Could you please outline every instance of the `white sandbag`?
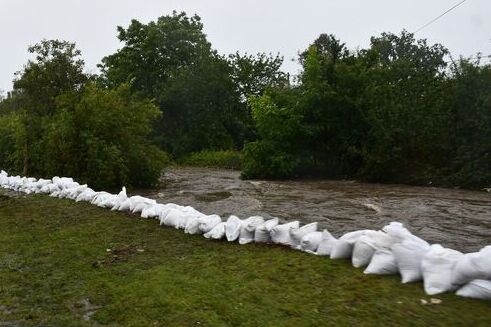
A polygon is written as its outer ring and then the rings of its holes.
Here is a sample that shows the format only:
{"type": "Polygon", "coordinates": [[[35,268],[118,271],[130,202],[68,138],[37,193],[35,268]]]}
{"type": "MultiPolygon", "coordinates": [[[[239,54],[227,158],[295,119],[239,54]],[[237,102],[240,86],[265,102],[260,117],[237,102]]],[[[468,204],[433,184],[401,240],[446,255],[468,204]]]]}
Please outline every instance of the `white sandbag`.
{"type": "Polygon", "coordinates": [[[208,232],[203,235],[205,238],[214,239],[222,239],[225,235],[225,230],[226,222],[220,222],[220,223],[216,225],[208,232]]]}
{"type": "Polygon", "coordinates": [[[324,232],[316,231],[307,234],[303,236],[303,237],[300,244],[300,248],[301,250],[306,252],[315,254],[322,239],[323,233],[324,232]]]}
{"type": "Polygon", "coordinates": [[[384,249],[379,249],[374,253],[368,266],[364,271],[365,274],[376,274],[383,275],[398,274],[398,267],[394,256],[391,250],[384,249]]]}
{"type": "Polygon", "coordinates": [[[271,237],[270,233],[273,228],[279,223],[279,219],[278,218],[274,218],[264,222],[264,223],[256,227],[254,235],[254,241],[258,243],[267,243],[271,242],[271,237]]]}
{"type": "Polygon", "coordinates": [[[422,242],[416,242],[412,239],[408,239],[400,243],[393,244],[391,248],[397,264],[401,277],[402,283],[407,283],[421,281],[423,278],[421,267],[421,263],[423,258],[430,249],[429,245],[422,242]]]}
{"type": "Polygon", "coordinates": [[[235,241],[239,238],[241,226],[242,226],[242,220],[237,217],[238,216],[231,215],[228,219],[226,223],[225,232],[226,237],[229,242],[235,241]]]}
{"type": "Polygon", "coordinates": [[[318,231],[317,230],[318,223],[316,222],[312,222],[314,223],[310,223],[298,228],[294,228],[290,229],[291,243],[291,247],[295,249],[300,249],[301,247],[301,241],[304,236],[312,232],[318,231]]]}
{"type": "Polygon", "coordinates": [[[156,204],[156,202],[155,200],[143,197],[138,197],[132,202],[131,211],[131,212],[135,214],[137,213],[141,213],[147,206],[156,204]]]}
{"type": "Polygon", "coordinates": [[[149,205],[142,210],[141,217],[144,218],[155,218],[159,217],[160,213],[160,212],[162,209],[163,206],[164,205],[156,203],[158,204],[149,205]]]}
{"type": "Polygon", "coordinates": [[[291,238],[290,230],[293,229],[298,229],[300,224],[299,221],[294,221],[288,223],[276,225],[271,231],[270,233],[272,242],[278,244],[286,245],[291,246],[292,243],[291,238]]]}
{"type": "Polygon", "coordinates": [[[322,232],[322,237],[317,249],[317,255],[326,256],[330,256],[331,251],[337,241],[337,240],[328,230],[324,229],[322,232]]]}
{"type": "Polygon", "coordinates": [[[458,287],[452,284],[452,270],[457,262],[464,256],[461,252],[443,247],[438,244],[433,244],[422,260],[421,267],[423,275],[424,285],[425,292],[429,295],[433,295],[454,290],[458,287]]]}
{"type": "Polygon", "coordinates": [[[172,209],[179,210],[181,210],[181,206],[178,205],[173,203],[169,203],[165,204],[160,213],[159,216],[160,225],[163,225],[175,227],[167,218],[172,209]]]}
{"type": "Polygon", "coordinates": [[[336,241],[331,250],[330,257],[332,259],[344,259],[351,258],[352,253],[354,245],[359,238],[365,234],[366,234],[367,230],[360,230],[358,231],[348,232],[342,236],[336,241]]]}
{"type": "Polygon", "coordinates": [[[194,216],[193,217],[189,217],[186,223],[184,230],[185,233],[190,234],[200,234],[201,232],[199,227],[200,221],[200,217],[194,216]]]}
{"type": "Polygon", "coordinates": [[[96,195],[96,192],[93,190],[89,188],[88,188],[83,191],[83,192],[79,194],[75,200],[77,202],[83,201],[86,202],[91,202],[96,195]]]}
{"type": "Polygon", "coordinates": [[[253,242],[256,228],[264,223],[264,218],[260,216],[252,216],[242,221],[241,230],[240,229],[239,240],[239,244],[245,244],[253,242]]]}
{"type": "Polygon", "coordinates": [[[171,208],[163,220],[163,224],[167,226],[171,226],[177,229],[182,228],[181,226],[186,225],[187,221],[185,212],[177,208],[171,208]]]}
{"type": "Polygon", "coordinates": [[[485,280],[477,279],[471,281],[457,290],[456,294],[459,296],[477,299],[487,300],[491,300],[491,280],[485,280]]]}
{"type": "Polygon", "coordinates": [[[365,267],[369,264],[372,257],[377,250],[382,249],[389,249],[391,241],[390,237],[385,233],[381,231],[367,231],[367,233],[359,238],[354,245],[352,255],[352,265],[357,268],[365,267]]]}
{"type": "Polygon", "coordinates": [[[211,215],[204,215],[200,218],[199,223],[199,230],[203,233],[207,233],[211,231],[215,226],[222,222],[221,217],[218,215],[215,214],[211,215]]]}
{"type": "Polygon", "coordinates": [[[473,280],[478,279],[491,280],[491,246],[486,246],[478,252],[470,253],[464,255],[464,257],[457,262],[452,272],[452,283],[455,285],[462,285],[467,283],[473,280]]]}

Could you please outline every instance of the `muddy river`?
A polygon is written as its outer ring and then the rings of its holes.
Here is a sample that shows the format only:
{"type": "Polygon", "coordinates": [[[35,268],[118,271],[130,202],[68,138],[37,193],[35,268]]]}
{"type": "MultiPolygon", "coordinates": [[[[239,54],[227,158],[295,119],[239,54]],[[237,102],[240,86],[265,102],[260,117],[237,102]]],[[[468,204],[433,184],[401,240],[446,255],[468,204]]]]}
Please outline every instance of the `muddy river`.
{"type": "Polygon", "coordinates": [[[319,228],[326,228],[336,236],[358,229],[379,229],[390,221],[401,221],[415,234],[432,243],[439,243],[444,246],[467,252],[478,250],[483,246],[491,244],[491,193],[441,188],[373,184],[345,181],[318,180],[314,181],[244,181],[239,178],[240,172],[228,170],[201,168],[174,168],[166,171],[161,189],[145,194],[163,203],[171,202],[182,205],[190,205],[207,214],[219,214],[224,220],[232,213],[244,219],[252,215],[261,215],[265,217],[279,217],[282,221],[298,220],[304,223],[319,221],[319,228]]]}

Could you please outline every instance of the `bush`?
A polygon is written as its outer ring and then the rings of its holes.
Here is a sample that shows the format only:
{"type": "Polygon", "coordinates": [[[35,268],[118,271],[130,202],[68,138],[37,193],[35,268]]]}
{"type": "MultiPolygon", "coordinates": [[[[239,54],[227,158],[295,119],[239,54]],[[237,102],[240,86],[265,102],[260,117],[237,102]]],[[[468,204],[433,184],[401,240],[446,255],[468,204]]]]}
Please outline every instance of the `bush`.
{"type": "Polygon", "coordinates": [[[242,162],[243,158],[242,153],[237,151],[232,150],[228,150],[216,151],[209,150],[205,151],[202,151],[190,154],[190,155],[185,157],[180,163],[184,165],[195,166],[214,167],[230,169],[235,169],[240,170],[242,167],[242,162]]]}

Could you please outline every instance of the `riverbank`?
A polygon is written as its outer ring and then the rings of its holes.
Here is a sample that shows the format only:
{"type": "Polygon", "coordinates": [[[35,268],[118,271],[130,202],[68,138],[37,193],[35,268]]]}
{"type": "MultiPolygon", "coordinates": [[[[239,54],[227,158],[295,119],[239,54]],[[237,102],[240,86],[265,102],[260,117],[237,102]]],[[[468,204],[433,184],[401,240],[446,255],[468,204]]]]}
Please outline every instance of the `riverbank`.
{"type": "Polygon", "coordinates": [[[491,325],[491,303],[460,298],[453,294],[437,296],[442,304],[422,305],[421,299],[430,300],[424,293],[420,283],[407,285],[401,284],[398,276],[368,276],[353,268],[348,261],[331,260],[276,246],[253,244],[243,246],[220,241],[209,241],[200,236],[192,236],[170,228],[160,228],[154,220],[147,220],[123,213],[113,212],[87,204],[41,196],[27,196],[3,191],[0,201],[0,323],[14,325],[44,325],[87,326],[108,324],[130,326],[288,326],[361,325],[491,325]]]}

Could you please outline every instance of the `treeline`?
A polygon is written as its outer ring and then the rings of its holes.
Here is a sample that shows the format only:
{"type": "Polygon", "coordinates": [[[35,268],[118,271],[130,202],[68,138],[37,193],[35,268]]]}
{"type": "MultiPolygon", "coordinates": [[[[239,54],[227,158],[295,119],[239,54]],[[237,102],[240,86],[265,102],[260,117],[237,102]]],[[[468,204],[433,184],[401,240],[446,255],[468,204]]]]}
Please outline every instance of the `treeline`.
{"type": "Polygon", "coordinates": [[[306,177],[355,178],[373,181],[482,187],[491,185],[491,67],[476,60],[445,61],[449,52],[441,45],[429,45],[404,31],[400,35],[386,34],[372,38],[369,49],[352,51],[333,36],[323,34],[298,56],[303,70],[294,80],[280,70],[284,58],[278,55],[236,53],[226,56],[217,53],[207,39],[199,17],[176,12],[145,24],[133,19],[127,28],[118,27],[118,37],[122,45],[119,50],[101,59],[99,75],[85,74],[80,52],[70,41],[44,40],[28,49],[34,56],[15,77],[13,90],[0,103],[0,167],[15,173],[38,176],[69,175],[96,187],[151,186],[157,182],[163,167],[170,161],[198,153],[200,161],[208,157],[206,150],[230,154],[230,150],[243,151],[243,175],[247,178],[283,178],[306,177]]]}
{"type": "Polygon", "coordinates": [[[444,60],[448,52],[442,45],[428,45],[425,40],[415,40],[412,34],[404,31],[399,35],[383,33],[380,37],[372,37],[370,48],[350,52],[344,44],[331,35],[321,35],[300,57],[303,69],[297,86],[270,89],[263,96],[250,98],[250,103],[258,132],[257,140],[245,145],[244,176],[249,177],[262,177],[287,178],[301,176],[320,176],[334,178],[357,178],[370,181],[469,187],[473,188],[491,186],[491,65],[479,65],[479,58],[473,61],[463,59],[449,63],[444,60]]]}

